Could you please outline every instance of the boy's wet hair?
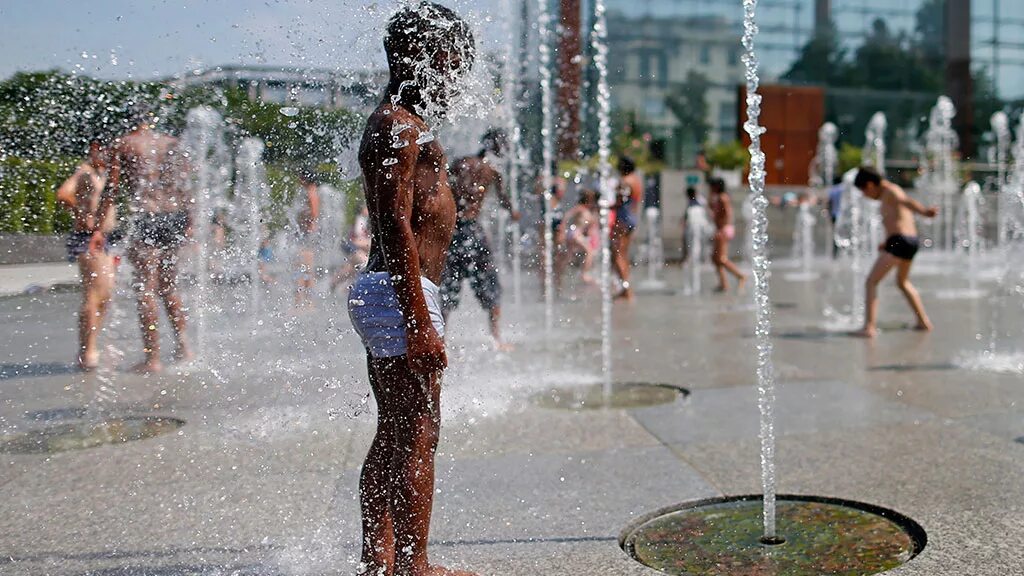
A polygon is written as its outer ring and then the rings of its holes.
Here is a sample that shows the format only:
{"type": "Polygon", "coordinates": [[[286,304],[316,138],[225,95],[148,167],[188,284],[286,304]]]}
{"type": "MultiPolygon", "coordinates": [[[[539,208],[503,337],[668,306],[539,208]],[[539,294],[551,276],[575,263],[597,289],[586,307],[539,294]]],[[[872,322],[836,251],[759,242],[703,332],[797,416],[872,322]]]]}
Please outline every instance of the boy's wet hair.
{"type": "Polygon", "coordinates": [[[878,171],[870,167],[861,167],[858,172],[854,180],[854,186],[859,189],[862,190],[869,184],[881,185],[882,177],[878,171]]]}
{"type": "Polygon", "coordinates": [[[587,188],[581,191],[579,196],[578,203],[581,205],[596,203],[598,199],[598,194],[595,190],[587,188]]]}
{"type": "Polygon", "coordinates": [[[636,165],[635,161],[631,158],[627,156],[622,156],[619,160],[618,165],[618,169],[623,175],[627,175],[632,173],[636,171],[636,165]]]}
{"type": "Polygon", "coordinates": [[[697,195],[697,190],[693,187],[687,187],[686,190],[686,194],[689,200],[690,199],[696,199],[697,195]]]}
{"type": "Polygon", "coordinates": [[[503,129],[497,128],[492,128],[485,133],[481,138],[481,144],[483,152],[491,152],[500,155],[507,149],[508,143],[506,133],[503,129]]]}
{"type": "Polygon", "coordinates": [[[475,57],[475,39],[468,24],[452,10],[433,2],[424,1],[413,7],[406,7],[396,13],[388,22],[384,39],[384,45],[389,66],[392,72],[413,67],[416,60],[432,57],[437,51],[457,51],[462,58],[462,66],[467,70],[471,68],[475,57]]]}
{"type": "Polygon", "coordinates": [[[725,181],[721,178],[716,177],[708,180],[708,185],[712,192],[724,192],[726,189],[725,181]]]}

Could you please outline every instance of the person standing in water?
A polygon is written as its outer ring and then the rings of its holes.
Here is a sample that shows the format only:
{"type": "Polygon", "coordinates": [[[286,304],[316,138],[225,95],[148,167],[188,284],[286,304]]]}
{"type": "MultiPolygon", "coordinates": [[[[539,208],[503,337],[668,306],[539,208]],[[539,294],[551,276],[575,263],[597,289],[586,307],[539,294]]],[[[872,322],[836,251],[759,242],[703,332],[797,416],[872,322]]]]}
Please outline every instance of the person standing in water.
{"type": "Polygon", "coordinates": [[[938,207],[926,207],[911,197],[899,186],[882,177],[875,169],[864,167],[859,170],[853,185],[861,190],[865,197],[881,202],[881,214],[887,238],[879,247],[878,257],[866,280],[865,325],[853,335],[871,338],[877,336],[877,287],[891,269],[897,268],[896,285],[904,295],[917,318],[915,330],[930,331],[932,326],[916,288],[911,283],[909,278],[913,259],[920,247],[914,213],[932,219],[938,214],[938,207]]]}
{"type": "Polygon", "coordinates": [[[456,229],[448,252],[447,263],[442,277],[441,292],[445,319],[459,304],[463,281],[467,279],[478,301],[488,314],[491,335],[498,350],[509,350],[509,346],[503,342],[500,335],[501,299],[502,290],[498,270],[494,263],[489,243],[479,219],[486,192],[493,189],[502,208],[510,212],[513,220],[517,221],[521,215],[513,207],[511,199],[504,187],[501,172],[493,166],[502,155],[507,145],[504,133],[500,130],[490,130],[482,137],[482,147],[477,155],[459,159],[452,166],[452,189],[457,205],[456,229]]]}
{"type": "Polygon", "coordinates": [[[737,279],[737,291],[741,291],[747,278],[729,258],[729,244],[735,237],[735,231],[733,209],[730,197],[727,192],[724,180],[717,178],[713,178],[708,182],[710,191],[709,207],[716,230],[713,239],[712,260],[715,266],[720,285],[714,290],[720,293],[728,291],[727,271],[737,279]]]}
{"type": "Polygon", "coordinates": [[[295,236],[299,247],[296,257],[296,269],[297,283],[295,297],[295,305],[297,309],[312,308],[312,296],[316,281],[315,256],[315,239],[320,211],[319,180],[314,169],[302,169],[299,174],[300,189],[297,194],[300,204],[296,225],[297,227],[295,236]]]}
{"type": "MultiPolygon", "coordinates": [[[[188,182],[187,165],[181,152],[178,139],[155,130],[151,124],[152,116],[143,105],[136,109],[137,122],[135,128],[119,138],[112,149],[109,181],[101,199],[97,214],[105,214],[112,208],[123,183],[130,199],[131,211],[136,213],[132,233],[128,240],[127,253],[135,271],[133,282],[136,291],[145,360],[134,367],[139,373],[161,372],[158,301],[163,304],[173,328],[176,342],[174,357],[177,361],[187,361],[193,357],[186,336],[187,312],[178,293],[177,270],[180,249],[191,233],[193,197],[188,182]]],[[[89,249],[92,254],[102,254],[107,243],[107,232],[100,222],[95,222],[89,249]]]]}
{"type": "Polygon", "coordinates": [[[446,152],[430,132],[424,116],[440,117],[446,112],[475,56],[475,43],[468,25],[451,10],[429,1],[400,9],[388,22],[384,43],[391,76],[382,102],[368,118],[359,151],[372,238],[368,265],[349,289],[349,315],[367,350],[368,374],[379,412],[376,433],[362,469],[360,484],[363,536],[360,573],[369,576],[472,576],[428,564],[427,548],[434,492],[434,458],[439,434],[441,377],[447,365],[441,298],[438,287],[455,227],[457,206],[448,180],[446,152]]]}
{"type": "Polygon", "coordinates": [[[625,156],[619,159],[618,168],[620,176],[614,213],[615,220],[611,231],[612,266],[622,282],[622,290],[614,297],[617,299],[634,300],[634,294],[630,281],[631,271],[630,248],[632,237],[638,224],[638,217],[643,195],[643,184],[636,170],[636,165],[632,159],[625,156]]]}
{"type": "Polygon", "coordinates": [[[77,167],[73,175],[64,182],[57,191],[57,201],[72,213],[73,229],[66,242],[68,260],[78,264],[82,286],[82,300],[79,313],[79,346],[77,356],[77,363],[80,369],[88,371],[97,368],[99,359],[97,338],[102,326],[111,296],[116,270],[116,260],[107,250],[114,240],[111,236],[116,226],[116,210],[112,204],[102,214],[98,211],[102,194],[106,185],[108,168],[107,151],[102,148],[100,142],[93,140],[89,146],[88,159],[77,167]],[[103,250],[93,253],[89,249],[92,231],[98,228],[102,230],[107,240],[103,250]]]}

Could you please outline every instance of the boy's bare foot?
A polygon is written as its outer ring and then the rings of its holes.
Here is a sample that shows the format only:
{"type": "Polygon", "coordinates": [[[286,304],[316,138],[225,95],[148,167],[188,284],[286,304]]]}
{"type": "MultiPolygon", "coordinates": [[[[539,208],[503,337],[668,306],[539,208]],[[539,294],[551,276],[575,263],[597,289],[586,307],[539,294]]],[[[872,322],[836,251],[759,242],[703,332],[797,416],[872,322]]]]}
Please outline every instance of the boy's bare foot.
{"type": "Polygon", "coordinates": [[[511,352],[515,350],[515,346],[513,344],[500,340],[494,340],[494,349],[499,352],[511,352]]]}
{"type": "Polygon", "coordinates": [[[420,574],[413,573],[412,576],[479,576],[475,573],[467,571],[450,569],[438,566],[430,566],[424,573],[420,574]]]}
{"type": "Polygon", "coordinates": [[[748,277],[744,275],[737,278],[736,293],[742,294],[748,277]]]}
{"type": "Polygon", "coordinates": [[[150,358],[152,359],[147,359],[137,364],[130,369],[131,372],[142,374],[160,373],[163,369],[163,366],[160,360],[156,358],[150,358]]]}
{"type": "Polygon", "coordinates": [[[179,343],[176,350],[174,354],[174,358],[176,362],[183,363],[188,362],[194,359],[194,355],[189,346],[183,343],[179,343]]]}
{"type": "Polygon", "coordinates": [[[877,329],[873,327],[866,327],[856,331],[852,331],[848,334],[851,336],[870,339],[877,337],[877,329]]]}
{"type": "Polygon", "coordinates": [[[623,289],[614,296],[614,300],[624,300],[628,302],[632,302],[635,298],[634,294],[630,288],[623,289]]]}
{"type": "Polygon", "coordinates": [[[913,330],[920,331],[932,331],[933,325],[929,322],[920,322],[913,326],[913,330]]]}
{"type": "Polygon", "coordinates": [[[96,370],[98,367],[99,361],[97,352],[83,352],[78,357],[77,362],[79,369],[85,372],[90,372],[96,370]]]}

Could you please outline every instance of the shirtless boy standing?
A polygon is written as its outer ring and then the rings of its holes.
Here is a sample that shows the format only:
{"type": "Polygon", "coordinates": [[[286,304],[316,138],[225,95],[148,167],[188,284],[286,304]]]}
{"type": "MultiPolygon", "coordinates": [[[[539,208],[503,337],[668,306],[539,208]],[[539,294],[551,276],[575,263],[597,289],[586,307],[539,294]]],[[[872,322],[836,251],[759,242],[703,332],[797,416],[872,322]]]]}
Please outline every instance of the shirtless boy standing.
{"type": "Polygon", "coordinates": [[[509,348],[500,337],[501,298],[502,293],[498,269],[494,263],[488,240],[479,221],[485,196],[489,189],[493,189],[502,208],[509,211],[513,220],[519,220],[520,213],[513,208],[511,199],[504,187],[501,174],[494,166],[494,158],[501,157],[506,146],[504,133],[498,130],[490,130],[482,139],[482,148],[477,155],[458,159],[452,166],[452,189],[457,205],[456,228],[449,251],[441,286],[443,309],[446,318],[458,306],[463,282],[468,280],[480,305],[488,312],[491,333],[496,349],[505,350],[509,348]]]}
{"type": "Polygon", "coordinates": [[[909,280],[911,265],[919,246],[914,213],[931,219],[939,213],[936,207],[925,207],[918,201],[909,197],[901,187],[885,179],[873,168],[860,168],[853,184],[867,197],[881,202],[881,213],[887,237],[884,243],[879,246],[879,255],[866,281],[866,303],[864,327],[854,335],[870,338],[877,336],[877,286],[892,268],[897,267],[897,285],[906,298],[917,318],[916,330],[932,330],[932,325],[925,311],[918,292],[909,280]]]}
{"type": "Polygon", "coordinates": [[[99,212],[100,200],[107,181],[107,151],[102,149],[99,141],[92,141],[89,147],[89,159],[77,167],[74,174],[63,183],[57,192],[57,201],[71,211],[73,219],[73,231],[67,239],[68,260],[78,264],[82,283],[82,300],[79,316],[79,347],[77,357],[78,366],[84,370],[94,370],[98,365],[97,335],[101,329],[111,295],[116,269],[114,259],[108,252],[106,243],[103,249],[94,253],[88,249],[93,230],[100,229],[109,238],[116,225],[116,213],[113,205],[106,207],[104,212],[99,212]]]}
{"type": "MultiPolygon", "coordinates": [[[[186,311],[177,290],[177,267],[180,249],[187,239],[191,222],[192,195],[187,180],[186,163],[180,150],[178,139],[152,129],[149,111],[139,106],[136,128],[119,138],[112,151],[109,183],[103,194],[98,214],[111,210],[123,180],[132,210],[136,215],[132,232],[128,240],[127,253],[135,271],[133,282],[136,292],[145,359],[133,369],[139,373],[161,372],[158,299],[163,305],[172,325],[176,340],[175,360],[186,361],[193,356],[186,339],[186,311]]],[[[97,254],[103,251],[106,240],[106,231],[97,225],[90,241],[90,253],[97,254]]]]}
{"type": "Polygon", "coordinates": [[[427,547],[434,490],[434,457],[439,433],[441,376],[447,365],[441,300],[438,288],[455,225],[456,205],[448,180],[447,159],[439,142],[430,133],[423,115],[440,116],[447,110],[463,75],[472,67],[475,42],[467,24],[452,11],[431,2],[401,9],[389,22],[384,40],[391,76],[382,102],[367,121],[359,152],[372,236],[370,255],[366,268],[349,290],[349,315],[367,350],[369,380],[379,409],[377,430],[362,470],[360,485],[363,537],[360,573],[370,576],[465,576],[469,574],[429,565],[427,547]]]}

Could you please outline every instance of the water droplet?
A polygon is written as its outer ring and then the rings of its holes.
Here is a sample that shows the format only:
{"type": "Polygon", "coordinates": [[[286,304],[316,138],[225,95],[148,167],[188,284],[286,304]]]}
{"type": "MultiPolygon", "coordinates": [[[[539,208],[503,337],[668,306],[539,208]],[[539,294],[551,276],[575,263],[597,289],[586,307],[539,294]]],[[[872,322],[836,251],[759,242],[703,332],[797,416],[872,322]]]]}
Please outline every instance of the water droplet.
{"type": "Polygon", "coordinates": [[[283,107],[279,110],[281,114],[288,117],[296,117],[299,113],[299,109],[296,107],[283,107]]]}
{"type": "Polygon", "coordinates": [[[423,132],[415,141],[416,144],[419,145],[425,144],[434,141],[435,139],[434,135],[430,132],[423,132]]]}
{"type": "Polygon", "coordinates": [[[398,163],[398,159],[396,158],[387,158],[389,159],[385,159],[382,163],[383,166],[390,166],[394,165],[398,163]]]}

